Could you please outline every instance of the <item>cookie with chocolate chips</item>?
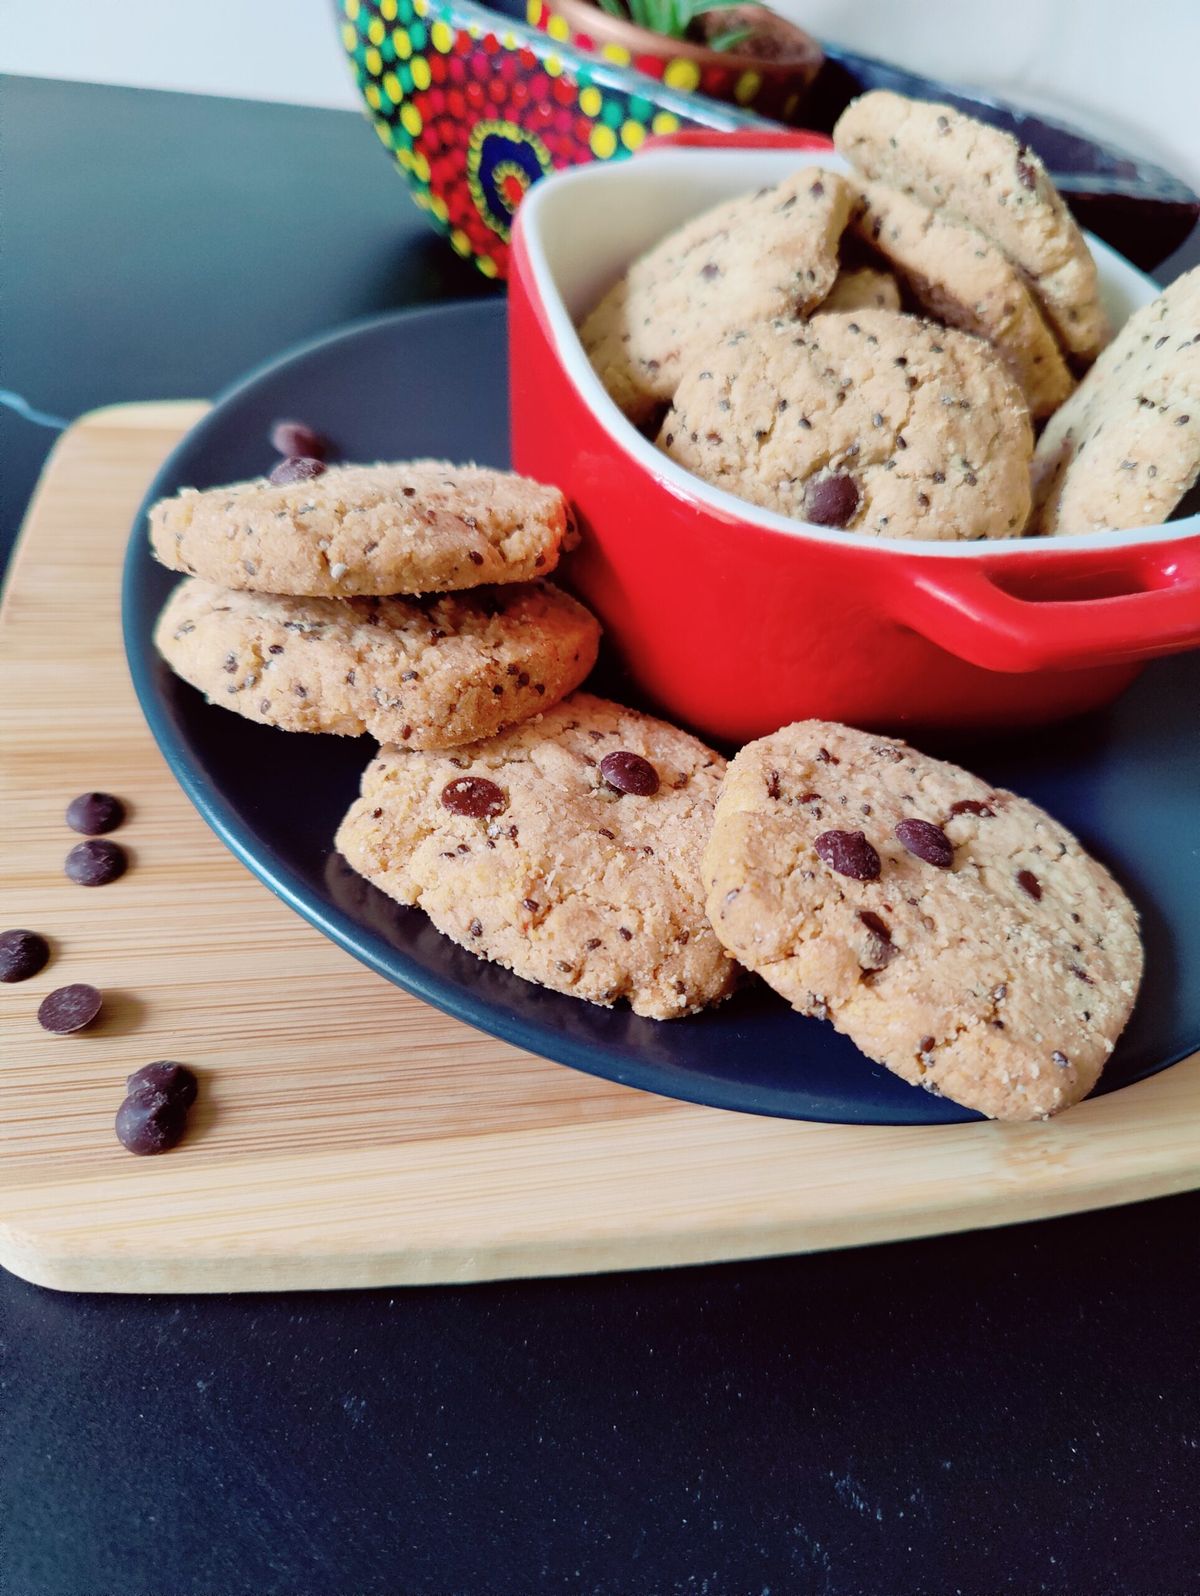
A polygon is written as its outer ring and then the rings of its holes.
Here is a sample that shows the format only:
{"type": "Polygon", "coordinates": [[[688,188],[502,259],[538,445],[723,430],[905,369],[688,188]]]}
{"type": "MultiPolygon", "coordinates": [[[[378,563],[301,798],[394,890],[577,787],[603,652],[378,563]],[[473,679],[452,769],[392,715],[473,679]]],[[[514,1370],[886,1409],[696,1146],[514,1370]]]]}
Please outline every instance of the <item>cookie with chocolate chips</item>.
{"type": "Polygon", "coordinates": [[[1064,349],[1082,363],[1094,359],[1111,334],[1100,296],[1097,270],[1083,236],[1037,155],[1007,132],[967,116],[948,105],[910,100],[889,91],[873,90],[850,103],[832,132],[837,149],[861,175],[901,191],[951,221],[969,225],[997,244],[1022,273],[1064,349]]]}
{"type": "Polygon", "coordinates": [[[417,599],[320,599],[238,593],[192,577],[175,588],[158,622],[154,642],[167,664],[211,701],[255,721],[287,730],[371,736],[415,748],[442,749],[489,736],[555,704],[585,678],[595,661],[601,629],[589,610],[550,584],[523,584],[417,599]]]}
{"type": "Polygon", "coordinates": [[[1165,520],[1200,477],[1200,267],[1178,278],[1158,299],[1134,313],[1070,399],[1051,419],[1038,443],[1034,458],[1035,508],[1031,530],[1038,533],[1072,533],[1153,525],[1165,520]]]}
{"type": "Polygon", "coordinates": [[[613,399],[635,424],[649,428],[672,396],[683,369],[698,348],[715,342],[725,331],[764,319],[805,316],[825,298],[838,275],[838,243],[849,214],[851,189],[837,174],[808,166],[779,185],[724,202],[673,233],[633,264],[582,323],[580,338],[592,364],[613,399]]]}
{"type": "Polygon", "coordinates": [[[955,224],[919,202],[879,183],[859,184],[851,225],[852,231],[890,263],[916,303],[936,321],[980,337],[994,347],[1021,388],[1035,420],[1050,415],[1074,388],[1074,381],[1054,337],[1016,267],[999,248],[973,228],[955,224]]]}
{"type": "Polygon", "coordinates": [[[185,489],[153,506],[149,515],[151,549],[164,565],[235,589],[288,595],[341,597],[439,592],[536,579],[549,574],[575,536],[562,492],[508,472],[422,459],[407,463],[326,467],[314,460],[315,472],[204,490],[185,489]]]}
{"type": "Polygon", "coordinates": [[[361,794],[341,825],[335,845],[353,868],[401,904],[421,906],[439,930],[476,954],[549,988],[607,1006],[626,998],[635,1013],[660,1020],[686,1015],[728,996],[736,969],[715,936],[704,912],[699,860],[712,820],[725,761],[696,739],[654,718],[580,692],[536,720],[452,754],[419,753],[385,746],[364,774],[361,794]]]}
{"type": "Polygon", "coordinates": [[[800,722],[744,747],[728,767],[703,865],[710,921],[727,949],[803,1013],[829,1020],[865,1053],[905,1079],[993,1118],[1019,1120],[1046,1117],[1085,1096],[1095,1084],[1132,1009],[1143,966],[1137,914],[1107,870],[1087,855],[1074,837],[1035,805],[897,741],[825,722],[800,722]]]}
{"type": "Polygon", "coordinates": [[[1028,410],[1018,387],[989,346],[968,335],[883,309],[819,315],[803,326],[780,321],[734,332],[697,359],[683,376],[657,441],[663,452],[706,481],[763,507],[815,524],[877,537],[949,540],[1020,536],[1030,504],[1029,470],[1033,439],[1028,410]]]}

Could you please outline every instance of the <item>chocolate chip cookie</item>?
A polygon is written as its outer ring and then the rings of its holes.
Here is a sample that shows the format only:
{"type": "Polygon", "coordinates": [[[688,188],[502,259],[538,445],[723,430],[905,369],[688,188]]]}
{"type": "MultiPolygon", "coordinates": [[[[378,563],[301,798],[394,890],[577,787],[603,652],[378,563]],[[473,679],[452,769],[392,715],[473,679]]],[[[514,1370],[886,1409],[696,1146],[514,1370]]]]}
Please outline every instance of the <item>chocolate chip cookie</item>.
{"type": "Polygon", "coordinates": [[[627,998],[636,1014],[662,1019],[685,1015],[727,996],[735,970],[705,917],[699,867],[725,762],[693,737],[645,715],[581,692],[525,726],[446,755],[383,748],[364,774],[362,792],[339,829],[336,845],[354,869],[399,902],[423,908],[438,929],[474,953],[554,990],[607,1006],[627,998]]]}
{"type": "Polygon", "coordinates": [[[236,589],[291,595],[340,597],[458,590],[488,584],[528,581],[550,573],[573,536],[564,498],[558,490],[506,472],[426,460],[407,463],[318,468],[318,476],[274,484],[263,479],[204,491],[186,490],[153,506],[149,519],[153,551],[164,565],[236,589]]]}
{"type": "Polygon", "coordinates": [[[192,577],[177,586],[156,625],[155,646],[171,667],[210,700],[255,721],[288,730],[371,736],[417,749],[441,749],[487,737],[553,705],[583,680],[595,662],[600,628],[586,608],[549,584],[523,584],[420,599],[399,598],[339,600],[238,593],[192,577]]]}
{"type": "Polygon", "coordinates": [[[1021,535],[1029,509],[1032,431],[1023,396],[990,347],[968,335],[894,312],[872,310],[820,316],[801,326],[782,321],[733,332],[686,370],[658,438],[659,447],[698,477],[756,504],[820,526],[844,528],[872,537],[939,539],[1008,538],[1021,535]]]}
{"type": "Polygon", "coordinates": [[[917,201],[880,183],[860,184],[851,220],[851,231],[885,258],[903,281],[911,296],[934,320],[982,338],[996,349],[1024,394],[1033,418],[1040,419],[1052,413],[1074,388],[1074,380],[1052,334],[1019,273],[1003,252],[975,229],[950,222],[917,201]]]}
{"type": "Polygon", "coordinates": [[[1200,267],[1179,278],[1159,298],[1135,313],[1096,363],[1073,396],[1048,423],[1034,456],[1034,532],[1059,534],[1151,525],[1164,521],[1200,476],[1200,267]]]}
{"type": "Polygon", "coordinates": [[[1045,315],[1065,349],[1084,363],[1094,359],[1111,334],[1100,298],[1097,271],[1085,240],[1039,158],[1007,132],[969,117],[947,105],[910,100],[889,91],[876,90],[850,103],[832,133],[837,150],[863,175],[902,191],[950,220],[967,223],[992,239],[1024,274],[1045,315]]]}
{"type": "Polygon", "coordinates": [[[1085,1096],[1095,1084],[1132,1009],[1143,965],[1136,912],[1106,869],[1088,856],[1073,836],[1033,804],[895,740],[811,720],[745,746],[728,768],[704,862],[710,920],[727,949],[803,1013],[829,1020],[864,1052],[906,1080],[997,1119],[1032,1119],[1052,1114],[1085,1096]]]}
{"type": "Polygon", "coordinates": [[[760,320],[807,315],[828,294],[838,273],[838,242],[850,212],[851,190],[840,176],[809,166],[778,185],[721,204],[672,234],[634,264],[586,318],[579,333],[584,349],[610,395],[637,426],[648,426],[671,397],[682,370],[699,345],[712,343],[728,330],[760,320]]]}

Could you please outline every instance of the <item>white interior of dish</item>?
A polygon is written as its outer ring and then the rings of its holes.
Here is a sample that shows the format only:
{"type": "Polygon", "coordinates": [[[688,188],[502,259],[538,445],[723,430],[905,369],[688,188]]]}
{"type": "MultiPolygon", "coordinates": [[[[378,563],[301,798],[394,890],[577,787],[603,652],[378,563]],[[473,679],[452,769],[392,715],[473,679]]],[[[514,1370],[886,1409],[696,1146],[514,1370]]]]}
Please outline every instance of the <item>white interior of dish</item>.
{"type": "MultiPolygon", "coordinates": [[[[675,149],[652,150],[629,161],[586,165],[558,173],[535,186],[523,202],[520,214],[537,296],[544,307],[561,361],[580,393],[616,444],[678,496],[709,504],[726,514],[789,536],[802,535],[834,544],[898,549],[949,558],[976,557],[982,548],[995,555],[1036,550],[1043,554],[1174,540],[1200,533],[1200,515],[1157,526],[1079,534],[1057,539],[991,539],[967,542],[865,539],[859,534],[814,526],[759,508],[699,480],[662,454],[626,420],[595,375],[574,328],[629,264],[668,233],[706,209],[730,197],[776,182],[806,163],[847,171],[846,163],[831,151],[675,149]]],[[[1160,292],[1159,286],[1102,241],[1089,233],[1088,242],[1098,266],[1105,304],[1116,327],[1160,292]]]]}

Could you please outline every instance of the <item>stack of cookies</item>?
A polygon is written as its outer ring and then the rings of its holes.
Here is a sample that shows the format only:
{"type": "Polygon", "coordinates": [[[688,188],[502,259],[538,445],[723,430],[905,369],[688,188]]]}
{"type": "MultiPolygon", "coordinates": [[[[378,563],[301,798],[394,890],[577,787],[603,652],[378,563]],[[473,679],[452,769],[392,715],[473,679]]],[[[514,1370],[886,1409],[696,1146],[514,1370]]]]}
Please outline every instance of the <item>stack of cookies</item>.
{"type": "MultiPolygon", "coordinates": [[[[272,479],[176,496],[151,510],[152,545],[162,562],[188,574],[166,603],[155,637],[164,659],[214,703],[283,730],[372,735],[381,742],[335,840],[350,869],[402,904],[421,907],[439,930],[472,952],[551,989],[660,1020],[691,1014],[729,996],[743,969],[756,972],[801,1013],[830,1021],[900,1077],[998,1118],[1028,1119],[1054,1113],[1091,1089],[1132,1007],[1142,966],[1136,914],[1110,875],[1034,805],[893,741],[827,723],[803,722],[744,748],[730,764],[688,733],[577,688],[594,664],[600,628],[583,606],[535,576],[553,569],[572,536],[570,515],[558,491],[503,473],[431,462],[326,468],[312,460],[286,460],[272,479]]],[[[869,478],[872,493],[905,514],[907,489],[869,478]]],[[[925,329],[911,346],[910,368],[936,356],[925,329]]],[[[858,311],[862,339],[882,311],[858,311]]]]}
{"type": "Polygon", "coordinates": [[[1200,476],[1200,271],[1193,271],[1131,320],[1113,343],[1088,245],[1038,157],[1010,135],[948,107],[877,90],[850,104],[834,130],[834,144],[853,170],[847,177],[815,166],[701,215],[636,261],[583,322],[579,336],[599,376],[629,419],[691,473],[748,501],[803,521],[877,537],[936,539],[1006,538],[1155,524],[1167,517],[1200,476]]]}
{"type": "Polygon", "coordinates": [[[357,872],[403,903],[420,905],[440,930],[476,953],[556,990],[607,1004],[626,998],[637,1013],[662,1019],[692,1012],[729,994],[735,968],[705,917],[699,860],[711,826],[724,761],[694,738],[652,718],[575,690],[594,665],[601,629],[585,607],[544,580],[576,535],[561,492],[510,474],[433,462],[327,468],[316,459],[289,459],[267,480],[175,496],[150,511],[151,544],[161,562],[186,574],[159,617],[155,643],[166,662],[213,703],[282,730],[373,736],[383,745],[336,840],[357,872]]]}

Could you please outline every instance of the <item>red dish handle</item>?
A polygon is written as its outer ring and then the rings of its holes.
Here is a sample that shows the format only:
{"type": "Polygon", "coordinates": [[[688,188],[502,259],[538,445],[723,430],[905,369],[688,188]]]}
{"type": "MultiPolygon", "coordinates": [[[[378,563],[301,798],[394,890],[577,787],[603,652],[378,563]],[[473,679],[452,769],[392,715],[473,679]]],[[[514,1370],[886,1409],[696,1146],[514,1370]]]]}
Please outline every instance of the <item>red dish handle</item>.
{"type": "Polygon", "coordinates": [[[723,130],[694,128],[650,137],[639,147],[638,153],[673,147],[750,150],[809,150],[827,152],[834,150],[833,140],[822,134],[798,129],[743,128],[723,130]]]}
{"type": "Polygon", "coordinates": [[[1200,536],[1157,548],[1145,560],[1124,564],[1120,580],[1136,590],[1109,596],[1043,600],[1019,597],[996,584],[999,572],[952,561],[925,560],[911,569],[895,610],[895,617],[958,657],[984,668],[1012,673],[1046,669],[1070,669],[1126,664],[1200,647],[1200,536]]]}

